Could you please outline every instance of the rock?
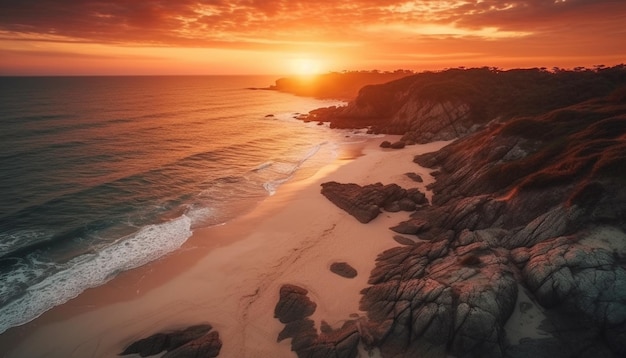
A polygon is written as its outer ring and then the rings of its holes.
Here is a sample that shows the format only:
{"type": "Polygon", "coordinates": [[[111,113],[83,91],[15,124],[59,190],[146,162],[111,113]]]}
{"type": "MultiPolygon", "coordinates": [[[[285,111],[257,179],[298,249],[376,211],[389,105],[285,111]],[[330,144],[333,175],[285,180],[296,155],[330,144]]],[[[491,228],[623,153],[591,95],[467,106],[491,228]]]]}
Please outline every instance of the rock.
{"type": "Polygon", "coordinates": [[[414,202],[415,204],[419,205],[428,204],[428,200],[425,195],[425,194],[420,191],[420,190],[416,188],[412,188],[407,190],[407,198],[414,202]]]}
{"type": "Polygon", "coordinates": [[[402,234],[417,235],[431,228],[430,227],[429,223],[423,220],[419,219],[410,219],[412,220],[405,221],[395,226],[390,228],[392,230],[398,233],[402,234]]]}
{"type": "Polygon", "coordinates": [[[138,354],[142,357],[145,357],[158,354],[164,351],[171,351],[183,345],[200,338],[206,335],[212,328],[210,325],[199,325],[195,326],[192,326],[183,330],[172,331],[155,334],[146,338],[141,339],[128,346],[120,355],[138,354]]]}
{"type": "Polygon", "coordinates": [[[383,141],[382,143],[381,141],[380,147],[383,148],[391,148],[391,142],[387,141],[383,141]]]}
{"type": "MultiPolygon", "coordinates": [[[[322,320],[321,334],[316,330],[313,321],[300,313],[299,319],[295,319],[288,322],[281,320],[281,322],[286,323],[285,328],[279,333],[278,342],[288,338],[292,338],[291,346],[292,350],[297,353],[298,357],[311,357],[324,358],[328,357],[347,358],[356,358],[358,355],[358,345],[360,341],[360,336],[358,327],[355,320],[349,320],[340,328],[335,330],[327,323],[322,320]]],[[[285,302],[294,300],[286,297],[291,296],[298,296],[296,300],[309,302],[313,305],[316,305],[308,299],[306,290],[292,285],[282,285],[280,294],[281,298],[276,307],[276,311],[284,311],[281,307],[285,306],[285,302]]],[[[307,311],[307,316],[313,313],[307,311]]],[[[276,315],[277,318],[283,315],[276,315]]]]}
{"type": "Polygon", "coordinates": [[[295,285],[285,284],[280,288],[280,298],[275,308],[274,315],[277,318],[283,323],[287,323],[304,319],[314,313],[317,305],[308,298],[308,291],[295,285]]]}
{"type": "MultiPolygon", "coordinates": [[[[590,319],[597,323],[600,327],[604,327],[609,335],[613,332],[622,332],[626,327],[626,270],[620,266],[614,254],[601,247],[592,247],[581,244],[569,237],[558,237],[537,244],[529,248],[521,248],[514,250],[527,253],[523,255],[518,252],[512,256],[521,260],[523,277],[525,282],[534,294],[540,304],[549,308],[557,306],[590,319]]],[[[614,350],[626,352],[626,341],[622,341],[614,350]]]]}
{"type": "Polygon", "coordinates": [[[201,357],[212,358],[218,356],[222,346],[222,343],[216,330],[187,343],[178,348],[163,355],[163,358],[194,358],[201,357]]]}
{"type": "Polygon", "coordinates": [[[394,202],[388,204],[382,209],[387,212],[397,212],[402,211],[402,210],[398,201],[394,201],[394,202]]]}
{"type": "Polygon", "coordinates": [[[416,182],[420,183],[424,182],[423,181],[422,177],[418,174],[417,173],[409,172],[410,173],[405,173],[406,176],[416,182]]]}
{"type": "Polygon", "coordinates": [[[403,211],[412,211],[416,210],[417,206],[416,202],[408,198],[404,198],[402,199],[401,199],[397,202],[398,204],[399,209],[403,211]]]}
{"type": "Polygon", "coordinates": [[[272,114],[268,114],[264,117],[267,118],[272,118],[275,116],[272,114]]]}
{"type": "Polygon", "coordinates": [[[409,192],[395,184],[384,185],[379,183],[368,185],[362,187],[356,184],[343,184],[335,182],[322,183],[322,188],[321,193],[336,205],[347,212],[358,220],[363,223],[369,222],[378,216],[381,212],[380,207],[387,207],[393,210],[393,203],[406,197],[409,192]]]}
{"type": "Polygon", "coordinates": [[[413,240],[409,238],[399,235],[394,235],[393,238],[395,241],[402,245],[410,245],[412,246],[416,244],[417,243],[413,240]]]}
{"type": "Polygon", "coordinates": [[[377,342],[383,356],[468,356],[494,357],[503,356],[501,348],[506,336],[503,327],[514,307],[517,297],[517,282],[505,256],[481,242],[460,246],[449,240],[434,240],[410,246],[399,247],[386,251],[377,259],[378,263],[370,278],[370,286],[362,291],[361,309],[367,311],[375,333],[372,338],[377,342]],[[474,257],[472,265],[463,265],[465,258],[469,256],[474,257]]]}
{"type": "Polygon", "coordinates": [[[357,276],[357,271],[352,266],[345,262],[336,262],[332,264],[331,263],[330,269],[332,272],[343,277],[348,278],[353,278],[357,276]]]}
{"type": "Polygon", "coordinates": [[[403,141],[397,141],[393,143],[390,146],[391,149],[401,149],[405,148],[405,142],[403,141]]]}

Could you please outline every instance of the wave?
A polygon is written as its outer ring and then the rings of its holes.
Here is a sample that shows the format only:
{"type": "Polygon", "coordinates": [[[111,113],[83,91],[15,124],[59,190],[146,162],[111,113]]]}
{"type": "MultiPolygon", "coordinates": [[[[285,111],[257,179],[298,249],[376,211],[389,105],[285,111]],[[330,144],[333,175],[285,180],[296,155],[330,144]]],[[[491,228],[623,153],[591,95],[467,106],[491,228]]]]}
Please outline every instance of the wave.
{"type": "Polygon", "coordinates": [[[272,163],[272,168],[277,172],[287,176],[280,178],[267,181],[263,183],[263,187],[267,192],[270,196],[274,195],[280,186],[291,179],[296,172],[300,169],[305,162],[310,159],[318,153],[322,147],[322,146],[327,144],[329,142],[323,142],[314,146],[307,151],[302,158],[295,163],[272,163]]]}
{"type": "Polygon", "coordinates": [[[98,286],[108,281],[121,272],[144,265],[161,257],[179,248],[191,235],[191,219],[184,214],[177,219],[157,225],[147,225],[134,234],[124,237],[96,253],[79,256],[64,265],[64,269],[29,287],[23,295],[0,308],[0,334],[12,327],[26,323],[38,317],[46,311],[53,307],[64,303],[77,296],[86,289],[98,286]]]}

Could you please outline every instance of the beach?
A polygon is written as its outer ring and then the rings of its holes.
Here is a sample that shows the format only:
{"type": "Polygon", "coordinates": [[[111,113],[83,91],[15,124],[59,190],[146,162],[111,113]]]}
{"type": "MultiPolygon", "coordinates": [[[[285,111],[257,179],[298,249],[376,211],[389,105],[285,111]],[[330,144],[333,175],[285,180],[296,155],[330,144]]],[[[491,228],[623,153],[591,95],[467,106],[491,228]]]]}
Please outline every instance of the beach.
{"type": "Polygon", "coordinates": [[[407,218],[407,212],[384,213],[370,223],[362,224],[320,194],[320,183],[331,181],[364,185],[379,182],[385,184],[396,183],[405,188],[417,187],[423,190],[431,182],[430,171],[412,163],[413,155],[437,150],[448,142],[441,142],[407,147],[402,150],[379,149],[381,140],[398,138],[391,136],[359,143],[344,144],[336,161],[308,178],[287,183],[247,214],[222,225],[194,231],[193,236],[177,251],[139,268],[121,273],[106,284],[86,291],[76,298],[47,312],[32,322],[8,331],[0,337],[0,346],[5,347],[6,357],[108,357],[119,354],[129,343],[158,332],[209,322],[219,333],[223,344],[220,357],[293,357],[288,340],[275,343],[283,325],[272,316],[282,284],[294,284],[307,289],[311,298],[319,306],[312,318],[318,327],[323,319],[334,328],[355,315],[365,315],[359,309],[360,290],[365,288],[377,255],[387,249],[398,245],[388,228],[407,218]],[[358,276],[349,280],[328,270],[332,262],[348,262],[357,270],[358,276]],[[418,183],[405,176],[408,171],[423,176],[424,183],[418,183]]]}

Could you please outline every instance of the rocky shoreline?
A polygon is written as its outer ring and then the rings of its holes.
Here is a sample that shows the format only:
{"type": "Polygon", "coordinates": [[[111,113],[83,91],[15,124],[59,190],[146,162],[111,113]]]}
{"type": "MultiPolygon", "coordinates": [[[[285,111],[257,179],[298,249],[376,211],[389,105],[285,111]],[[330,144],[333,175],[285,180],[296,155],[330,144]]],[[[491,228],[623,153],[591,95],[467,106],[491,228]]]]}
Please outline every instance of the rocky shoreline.
{"type": "MultiPolygon", "coordinates": [[[[322,321],[318,328],[310,317],[318,307],[306,289],[285,281],[273,314],[284,326],[276,340],[291,339],[291,348],[300,357],[357,357],[364,352],[385,357],[626,357],[626,87],[626,71],[623,66],[597,72],[548,74],[543,71],[504,73],[490,70],[452,72],[441,75],[442,83],[433,80],[436,74],[419,75],[378,86],[365,87],[349,106],[313,111],[308,117],[339,127],[371,127],[372,131],[402,134],[403,151],[410,150],[412,144],[435,140],[459,138],[439,151],[416,156],[413,162],[432,169],[437,181],[428,187],[435,193],[430,203],[423,193],[391,184],[323,183],[321,193],[366,226],[382,212],[406,211],[407,218],[389,231],[399,245],[381,253],[362,293],[360,308],[366,316],[331,318],[344,320],[342,327],[334,328],[322,321]],[[528,323],[524,330],[511,324],[512,318],[528,323]],[[450,75],[457,79],[455,91],[450,91],[450,75]],[[501,89],[524,86],[511,94],[501,89]],[[498,81],[494,89],[481,87],[498,81]],[[553,102],[542,97],[551,92],[553,102]],[[577,86],[587,83],[584,91],[577,86]]],[[[349,262],[342,262],[347,281],[352,273],[349,262]]],[[[195,356],[171,351],[167,357],[195,356]]],[[[214,330],[212,353],[219,338],[214,330]]]]}

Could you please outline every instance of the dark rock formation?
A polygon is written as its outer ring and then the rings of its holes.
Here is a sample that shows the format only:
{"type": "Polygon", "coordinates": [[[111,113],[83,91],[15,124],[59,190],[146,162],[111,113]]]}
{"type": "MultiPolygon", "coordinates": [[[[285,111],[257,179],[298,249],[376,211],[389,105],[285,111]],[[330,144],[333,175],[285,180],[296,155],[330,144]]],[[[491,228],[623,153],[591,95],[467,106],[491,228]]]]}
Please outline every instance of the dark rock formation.
{"type": "Polygon", "coordinates": [[[353,278],[357,276],[357,271],[352,266],[345,262],[336,262],[332,264],[331,263],[330,269],[332,272],[343,277],[348,278],[353,278]]]}
{"type": "Polygon", "coordinates": [[[163,356],[168,358],[205,357],[217,357],[222,345],[217,331],[210,332],[212,328],[210,325],[200,325],[187,328],[183,330],[173,331],[155,334],[151,336],[137,341],[128,346],[120,355],[138,354],[142,357],[156,355],[164,351],[168,352],[163,356]]]}
{"type": "Polygon", "coordinates": [[[385,356],[403,356],[515,357],[528,356],[541,349],[560,352],[559,356],[570,357],[586,352],[607,357],[623,356],[626,350],[626,271],[624,267],[624,229],[626,208],[625,171],[620,166],[626,156],[625,143],[614,138],[626,138],[626,103],[604,98],[547,114],[533,121],[533,129],[526,128],[528,119],[516,120],[464,138],[435,153],[415,158],[421,165],[440,168],[436,183],[430,187],[434,190],[433,206],[416,211],[411,219],[392,229],[405,234],[414,234],[432,241],[392,249],[382,254],[370,278],[371,287],[365,289],[361,304],[378,334],[374,340],[385,356]],[[521,342],[508,342],[503,326],[512,310],[518,285],[524,287],[548,313],[548,330],[554,338],[521,342]],[[598,242],[593,230],[607,230],[614,235],[598,242]]]}
{"type": "MultiPolygon", "coordinates": [[[[391,229],[399,233],[418,236],[421,241],[413,243],[404,238],[397,240],[404,245],[382,252],[370,277],[369,286],[362,291],[361,309],[367,312],[367,318],[352,321],[363,345],[380,349],[383,357],[520,357],[553,355],[557,357],[626,357],[626,142],[626,88],[611,95],[530,117],[521,116],[504,123],[494,123],[435,152],[416,157],[415,161],[425,167],[438,168],[436,182],[430,186],[434,194],[432,206],[419,207],[407,220],[391,229]],[[519,292],[525,292],[547,316],[541,325],[545,338],[525,338],[518,342],[508,339],[506,324],[515,308],[519,292]]],[[[378,207],[400,207],[401,199],[408,198],[420,206],[409,191],[390,202],[360,187],[353,190],[334,182],[336,192],[347,188],[350,195],[332,194],[350,204],[336,205],[350,208],[361,202],[378,207]]]]}
{"type": "Polygon", "coordinates": [[[289,323],[295,321],[302,320],[314,313],[317,305],[308,298],[308,291],[307,290],[294,285],[285,284],[280,288],[280,298],[278,303],[275,308],[274,316],[279,319],[282,323],[289,323]]]}
{"type": "Polygon", "coordinates": [[[371,324],[378,326],[381,352],[386,356],[445,356],[449,354],[457,356],[501,356],[505,335],[503,327],[512,311],[517,297],[517,283],[505,253],[493,248],[481,241],[455,242],[442,239],[410,246],[404,246],[386,251],[378,259],[378,264],[372,273],[369,282],[372,286],[364,290],[360,308],[366,310],[371,324]]]}
{"type": "Polygon", "coordinates": [[[394,202],[397,206],[398,210],[404,208],[410,211],[415,209],[416,205],[421,205],[427,202],[423,193],[416,189],[412,189],[406,190],[395,184],[384,185],[380,183],[368,185],[362,187],[356,184],[343,184],[335,182],[322,183],[322,188],[321,193],[336,205],[347,212],[361,222],[366,223],[376,218],[380,213],[382,208],[388,208],[394,211],[394,202]],[[413,202],[413,206],[408,202],[413,202]]]}
{"type": "Polygon", "coordinates": [[[411,239],[401,235],[394,235],[393,238],[395,241],[402,245],[415,245],[416,243],[415,241],[411,239]]]}
{"type": "Polygon", "coordinates": [[[391,148],[392,143],[388,141],[383,141],[382,143],[381,141],[380,147],[383,148],[391,148]]]}
{"type": "Polygon", "coordinates": [[[405,146],[406,145],[404,141],[397,141],[393,143],[390,146],[391,149],[403,149],[405,146]]]}
{"type": "Polygon", "coordinates": [[[280,299],[275,309],[275,317],[285,324],[285,328],[279,333],[278,341],[291,338],[292,350],[297,353],[298,357],[313,357],[356,358],[358,354],[358,345],[361,340],[356,321],[352,320],[347,321],[341,328],[334,330],[326,324],[322,328],[322,333],[318,332],[314,325],[314,322],[307,317],[314,313],[316,306],[307,296],[308,291],[297,286],[286,284],[281,287],[280,294],[280,299]]]}

